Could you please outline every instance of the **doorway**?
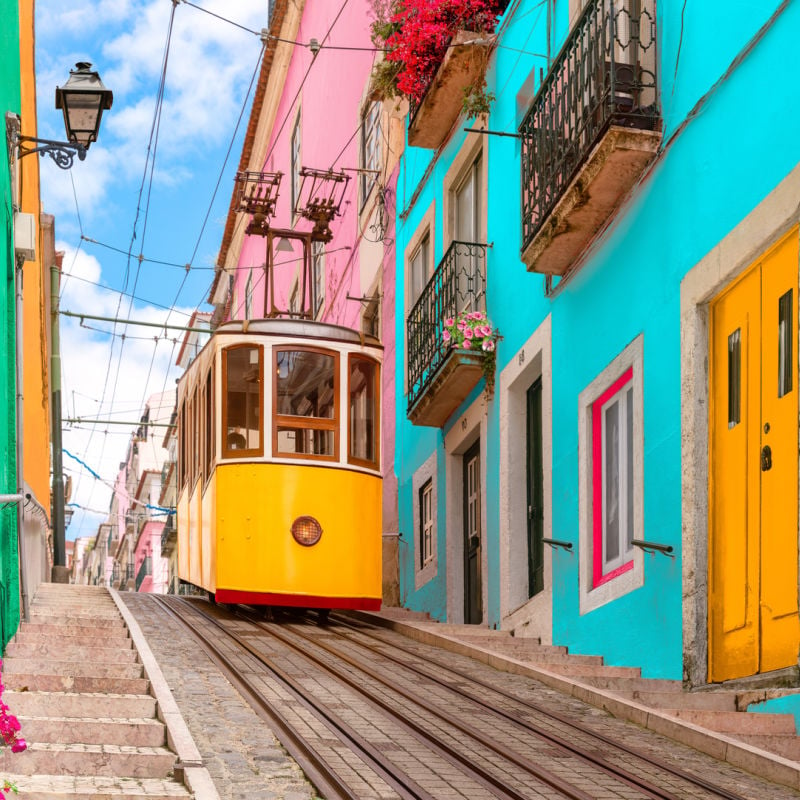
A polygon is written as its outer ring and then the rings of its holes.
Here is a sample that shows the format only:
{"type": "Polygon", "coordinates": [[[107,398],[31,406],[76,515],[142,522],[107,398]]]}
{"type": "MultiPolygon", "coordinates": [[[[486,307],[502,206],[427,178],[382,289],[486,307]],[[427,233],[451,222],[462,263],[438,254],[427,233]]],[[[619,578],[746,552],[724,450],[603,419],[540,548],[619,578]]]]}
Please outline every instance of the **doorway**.
{"type": "Polygon", "coordinates": [[[709,465],[709,578],[708,589],[709,681],[720,681],[788,667],[797,663],[800,628],[798,617],[798,449],[797,325],[798,229],[782,239],[711,303],[709,465]]]}
{"type": "Polygon", "coordinates": [[[464,510],[463,514],[465,563],[464,568],[464,624],[482,624],[483,618],[481,572],[482,544],[480,458],[480,439],[463,454],[463,496],[464,510]]]}

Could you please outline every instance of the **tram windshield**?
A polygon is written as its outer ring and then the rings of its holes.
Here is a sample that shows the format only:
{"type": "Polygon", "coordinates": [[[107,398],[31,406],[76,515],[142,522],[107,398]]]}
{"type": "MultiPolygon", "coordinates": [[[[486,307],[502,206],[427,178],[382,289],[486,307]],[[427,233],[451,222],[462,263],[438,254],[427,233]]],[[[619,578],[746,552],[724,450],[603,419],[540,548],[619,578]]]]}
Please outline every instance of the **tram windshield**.
{"type": "Polygon", "coordinates": [[[337,458],[338,381],[338,357],[334,354],[306,349],[275,350],[275,444],[277,453],[288,455],[308,455],[337,458]]]}

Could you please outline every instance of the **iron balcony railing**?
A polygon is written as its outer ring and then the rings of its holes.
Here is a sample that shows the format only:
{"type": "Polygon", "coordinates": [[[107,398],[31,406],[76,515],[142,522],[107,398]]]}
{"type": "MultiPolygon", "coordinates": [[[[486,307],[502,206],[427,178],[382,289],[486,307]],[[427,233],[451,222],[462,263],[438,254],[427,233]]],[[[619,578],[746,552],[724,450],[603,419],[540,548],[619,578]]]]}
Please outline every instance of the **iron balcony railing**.
{"type": "Polygon", "coordinates": [[[152,574],[151,567],[151,556],[146,556],[141,564],[136,578],[135,588],[138,592],[144,580],[147,576],[152,574]]]}
{"type": "Polygon", "coordinates": [[[411,310],[407,319],[408,372],[408,409],[412,407],[428,386],[443,363],[449,348],[443,339],[444,320],[463,311],[485,310],[486,278],[486,244],[453,241],[411,310]]]}
{"type": "Polygon", "coordinates": [[[522,148],[522,220],[523,250],[528,246],[589,154],[611,124],[656,131],[660,125],[657,84],[655,0],[592,0],[583,11],[541,85],[520,128],[522,148]]]}
{"type": "Polygon", "coordinates": [[[169,541],[170,536],[176,532],[174,521],[175,521],[174,515],[169,515],[162,530],[161,539],[161,544],[162,554],[163,554],[169,541]]]}

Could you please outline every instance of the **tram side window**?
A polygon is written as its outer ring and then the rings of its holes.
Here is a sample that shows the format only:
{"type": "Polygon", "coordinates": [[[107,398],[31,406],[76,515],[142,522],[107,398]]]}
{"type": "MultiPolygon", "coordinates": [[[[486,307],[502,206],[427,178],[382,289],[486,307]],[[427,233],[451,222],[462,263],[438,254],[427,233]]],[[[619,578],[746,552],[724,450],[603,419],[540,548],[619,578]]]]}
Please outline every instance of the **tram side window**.
{"type": "Polygon", "coordinates": [[[183,489],[186,473],[186,436],[185,432],[186,424],[186,406],[184,401],[181,405],[178,417],[178,437],[178,485],[179,489],[183,489]]]}
{"type": "Polygon", "coordinates": [[[351,355],[349,365],[349,461],[374,466],[378,464],[377,387],[378,366],[375,361],[351,355]]]}
{"type": "Polygon", "coordinates": [[[262,388],[263,384],[262,348],[257,346],[239,346],[229,348],[223,351],[223,456],[231,458],[263,454],[263,441],[261,423],[261,410],[263,406],[262,388]]]}
{"type": "Polygon", "coordinates": [[[275,349],[275,416],[273,444],[276,453],[283,455],[298,455],[334,459],[338,458],[338,355],[309,349],[282,350],[275,349]]]}
{"type": "Polygon", "coordinates": [[[209,478],[214,457],[214,414],[213,381],[213,371],[210,371],[206,377],[205,392],[205,476],[206,481],[209,478]]]}

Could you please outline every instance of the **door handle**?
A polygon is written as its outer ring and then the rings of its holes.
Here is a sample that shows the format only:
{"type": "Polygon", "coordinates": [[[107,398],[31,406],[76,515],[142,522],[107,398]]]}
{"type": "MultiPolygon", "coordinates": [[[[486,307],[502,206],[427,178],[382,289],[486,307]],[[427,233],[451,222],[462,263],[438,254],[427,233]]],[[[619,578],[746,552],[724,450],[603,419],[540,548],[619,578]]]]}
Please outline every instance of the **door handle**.
{"type": "Polygon", "coordinates": [[[769,471],[772,467],[772,456],[771,449],[769,445],[765,445],[761,451],[761,471],[769,471]]]}

